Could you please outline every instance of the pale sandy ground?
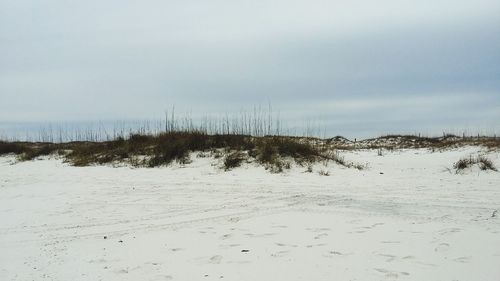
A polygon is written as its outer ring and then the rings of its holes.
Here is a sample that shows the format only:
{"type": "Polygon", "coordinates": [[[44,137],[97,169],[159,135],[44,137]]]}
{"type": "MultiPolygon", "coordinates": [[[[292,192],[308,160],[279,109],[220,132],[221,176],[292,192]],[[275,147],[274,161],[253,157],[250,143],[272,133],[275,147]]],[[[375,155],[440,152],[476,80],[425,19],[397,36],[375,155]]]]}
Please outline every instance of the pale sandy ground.
{"type": "MultiPolygon", "coordinates": [[[[225,172],[214,166],[218,160],[203,158],[184,168],[177,166],[164,168],[144,169],[101,167],[72,167],[56,159],[26,162],[13,165],[14,156],[0,157],[0,280],[332,280],[471,280],[500,281],[500,172],[480,172],[477,168],[460,175],[447,171],[460,157],[478,153],[479,148],[469,147],[434,154],[425,149],[390,152],[378,157],[376,151],[345,152],[346,159],[369,163],[369,169],[362,171],[347,169],[331,164],[327,167],[317,165],[313,174],[305,173],[305,168],[297,167],[283,174],[271,174],[251,164],[233,171],[225,172]],[[319,169],[329,170],[331,176],[318,176],[319,169]]],[[[488,152],[488,156],[500,168],[500,152],[488,152]]]]}

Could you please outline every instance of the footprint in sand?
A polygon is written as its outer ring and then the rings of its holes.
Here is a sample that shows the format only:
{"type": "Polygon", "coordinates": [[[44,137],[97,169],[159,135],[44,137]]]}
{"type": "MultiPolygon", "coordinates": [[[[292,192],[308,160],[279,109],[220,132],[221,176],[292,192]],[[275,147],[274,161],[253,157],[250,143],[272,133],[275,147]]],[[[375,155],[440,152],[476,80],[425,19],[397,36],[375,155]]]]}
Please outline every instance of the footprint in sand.
{"type": "Polygon", "coordinates": [[[221,261],[223,257],[219,255],[214,255],[216,256],[212,256],[209,261],[211,262],[209,263],[216,264],[220,264],[221,261]]]}
{"type": "Polygon", "coordinates": [[[108,261],[105,259],[99,259],[95,260],[89,260],[88,263],[105,263],[108,261]]]}
{"type": "Polygon", "coordinates": [[[297,245],[289,244],[279,243],[275,243],[277,246],[282,247],[288,246],[289,247],[298,247],[297,245]]]}
{"type": "Polygon", "coordinates": [[[272,226],[272,228],[284,228],[282,229],[287,228],[289,227],[285,225],[274,225],[276,226],[272,226]]]}
{"type": "Polygon", "coordinates": [[[437,232],[441,235],[447,235],[460,232],[463,229],[457,228],[445,228],[447,229],[443,229],[437,232]]]}
{"type": "Polygon", "coordinates": [[[318,240],[316,239],[320,239],[329,235],[328,234],[328,233],[322,233],[317,235],[313,238],[315,239],[318,240]]]}
{"type": "Polygon", "coordinates": [[[320,232],[331,231],[331,229],[329,228],[306,228],[306,230],[314,232],[320,232]]]}
{"type": "Polygon", "coordinates": [[[453,259],[453,261],[461,263],[468,263],[470,261],[471,257],[472,256],[464,256],[466,257],[461,257],[453,259]]]}
{"type": "Polygon", "coordinates": [[[318,244],[314,244],[306,245],[307,248],[320,247],[328,245],[325,243],[320,243],[318,244]]]}
{"type": "Polygon", "coordinates": [[[387,259],[384,261],[388,262],[391,262],[395,260],[396,258],[396,256],[388,254],[379,254],[377,255],[385,258],[387,259]]]}
{"type": "Polygon", "coordinates": [[[330,258],[338,257],[341,257],[347,255],[343,253],[338,251],[329,251],[322,256],[330,258]]]}
{"type": "Polygon", "coordinates": [[[173,277],[169,275],[159,275],[150,280],[153,281],[158,281],[173,280],[173,277]]]}
{"type": "Polygon", "coordinates": [[[370,230],[378,226],[384,225],[384,223],[376,223],[374,224],[373,224],[369,226],[364,226],[358,228],[369,230],[370,230]]]}
{"type": "Polygon", "coordinates": [[[396,272],[381,268],[374,268],[374,270],[380,273],[384,274],[385,278],[390,279],[395,279],[399,278],[400,275],[402,275],[406,276],[411,275],[407,272],[396,272]]]}
{"type": "Polygon", "coordinates": [[[225,234],[221,236],[220,239],[223,240],[230,238],[234,235],[231,234],[225,234]]]}
{"type": "Polygon", "coordinates": [[[115,271],[117,274],[125,274],[129,273],[129,270],[127,269],[123,269],[115,271]]]}
{"type": "Polygon", "coordinates": [[[241,244],[220,244],[219,247],[221,249],[227,249],[241,246],[241,244]]]}
{"type": "Polygon", "coordinates": [[[273,257],[283,257],[287,256],[290,252],[291,251],[285,250],[283,251],[279,251],[270,255],[273,257]]]}
{"type": "Polygon", "coordinates": [[[198,232],[201,234],[215,234],[218,232],[214,231],[208,231],[202,230],[198,232]]]}
{"type": "Polygon", "coordinates": [[[277,235],[277,233],[262,233],[264,234],[255,235],[255,237],[268,237],[277,235]]]}
{"type": "Polygon", "coordinates": [[[440,244],[436,247],[435,247],[434,251],[437,252],[444,252],[448,250],[450,246],[448,243],[442,243],[440,244]]]}
{"type": "Polygon", "coordinates": [[[240,218],[238,217],[232,217],[228,219],[228,222],[235,223],[236,223],[240,221],[240,218]]]}

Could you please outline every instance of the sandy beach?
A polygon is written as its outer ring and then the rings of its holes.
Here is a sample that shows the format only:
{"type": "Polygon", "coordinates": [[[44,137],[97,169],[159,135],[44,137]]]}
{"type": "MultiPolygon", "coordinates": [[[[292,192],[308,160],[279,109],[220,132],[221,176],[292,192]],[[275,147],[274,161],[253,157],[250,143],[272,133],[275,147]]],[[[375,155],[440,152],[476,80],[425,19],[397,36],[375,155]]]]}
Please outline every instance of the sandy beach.
{"type": "Polygon", "coordinates": [[[454,162],[469,155],[485,155],[500,167],[500,153],[477,147],[464,147],[435,152],[425,149],[410,149],[387,151],[381,156],[374,150],[357,150],[341,152],[346,159],[366,164],[368,168],[361,171],[331,164],[316,163],[311,174],[298,164],[281,174],[270,173],[260,166],[251,163],[230,171],[221,170],[220,159],[192,157],[193,163],[152,169],[108,166],[73,167],[54,156],[35,161],[17,162],[14,156],[0,156],[0,280],[440,280],[500,280],[500,182],[500,173],[472,168],[457,174],[452,167],[454,162]],[[319,176],[319,171],[328,172],[329,176],[319,176]]]}

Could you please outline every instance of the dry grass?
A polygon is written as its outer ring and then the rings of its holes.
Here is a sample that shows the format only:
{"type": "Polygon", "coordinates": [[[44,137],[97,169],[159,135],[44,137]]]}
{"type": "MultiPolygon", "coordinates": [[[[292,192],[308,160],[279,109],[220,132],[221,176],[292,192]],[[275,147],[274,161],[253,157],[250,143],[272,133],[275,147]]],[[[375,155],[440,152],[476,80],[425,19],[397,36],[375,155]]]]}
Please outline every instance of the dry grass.
{"type": "Polygon", "coordinates": [[[63,145],[58,145],[50,143],[39,143],[17,142],[8,142],[0,141],[0,155],[11,154],[18,155],[19,160],[23,161],[32,160],[38,157],[52,154],[63,147],[63,145]]]}
{"type": "Polygon", "coordinates": [[[387,135],[376,138],[364,140],[357,143],[356,148],[373,149],[384,149],[389,150],[411,148],[426,148],[434,150],[441,150],[465,146],[469,145],[472,146],[483,146],[492,149],[500,149],[500,138],[484,136],[472,137],[459,136],[448,134],[441,137],[423,137],[412,135],[387,135]]]}
{"type": "Polygon", "coordinates": [[[324,176],[330,176],[330,173],[329,172],[324,170],[320,170],[318,173],[319,175],[324,176]]]}
{"type": "Polygon", "coordinates": [[[224,160],[224,169],[227,171],[237,167],[240,167],[243,161],[247,160],[247,155],[241,151],[234,151],[234,152],[227,154],[224,160]]]}
{"type": "Polygon", "coordinates": [[[473,157],[475,156],[470,156],[467,158],[463,158],[458,161],[454,163],[453,167],[456,171],[456,173],[458,173],[462,171],[475,165],[478,165],[481,170],[485,171],[489,170],[494,171],[498,171],[496,167],[494,165],[492,161],[484,156],[480,155],[481,156],[473,157]]]}
{"type": "Polygon", "coordinates": [[[19,143],[15,143],[0,141],[0,155],[11,154],[11,153],[14,154],[18,155],[26,151],[26,150],[25,146],[24,146],[19,143]]]}
{"type": "MultiPolygon", "coordinates": [[[[382,149],[389,151],[400,148],[417,148],[444,149],[467,145],[479,145],[494,149],[500,148],[500,139],[491,137],[465,138],[449,135],[437,138],[397,135],[384,136],[379,138],[353,142],[341,137],[324,140],[312,138],[284,136],[255,136],[235,134],[219,134],[211,135],[201,131],[171,131],[155,135],[133,134],[126,138],[120,137],[113,140],[100,142],[41,143],[23,142],[10,142],[0,141],[0,155],[7,154],[16,154],[21,161],[31,160],[41,156],[59,152],[66,161],[76,166],[98,165],[118,162],[143,167],[165,166],[175,162],[186,164],[190,162],[190,156],[192,152],[218,158],[224,157],[223,162],[224,169],[228,170],[238,167],[243,161],[256,162],[262,165],[271,172],[281,172],[291,167],[294,162],[301,166],[307,166],[319,161],[332,162],[348,168],[365,169],[366,165],[348,161],[338,153],[344,149],[378,149],[378,154],[383,156],[382,149]]],[[[454,164],[457,171],[477,163],[484,170],[496,170],[492,162],[487,159],[477,158],[473,164],[471,160],[463,159],[454,164]]]]}
{"type": "Polygon", "coordinates": [[[190,163],[189,156],[191,152],[197,152],[212,151],[215,158],[216,154],[221,156],[219,150],[233,151],[224,157],[224,166],[226,170],[239,166],[246,157],[252,158],[272,171],[280,172],[291,166],[283,159],[290,158],[299,163],[306,161],[313,161],[320,156],[320,151],[315,146],[305,139],[298,138],[269,136],[263,137],[254,137],[243,135],[210,135],[198,132],[171,132],[155,136],[141,135],[133,135],[126,139],[121,138],[113,141],[76,143],[70,145],[71,152],[66,157],[67,161],[77,166],[83,166],[95,164],[102,164],[116,162],[129,162],[134,159],[133,164],[137,166],[155,167],[169,164],[173,162],[184,163],[190,163]],[[138,156],[143,156],[143,161],[137,160],[138,156]]]}

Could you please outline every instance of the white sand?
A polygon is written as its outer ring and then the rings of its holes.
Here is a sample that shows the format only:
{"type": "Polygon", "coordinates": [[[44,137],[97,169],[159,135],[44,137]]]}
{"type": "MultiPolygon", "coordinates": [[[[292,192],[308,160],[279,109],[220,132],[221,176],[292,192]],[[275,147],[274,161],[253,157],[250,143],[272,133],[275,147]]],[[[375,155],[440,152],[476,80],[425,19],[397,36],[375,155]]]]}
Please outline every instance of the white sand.
{"type": "MultiPolygon", "coordinates": [[[[477,152],[479,148],[471,147],[433,153],[426,150],[409,150],[388,152],[378,157],[376,151],[344,152],[346,159],[369,163],[370,169],[362,171],[344,168],[331,164],[327,168],[317,164],[313,173],[304,173],[305,168],[296,167],[283,174],[271,174],[251,164],[225,173],[214,165],[218,160],[193,157],[194,162],[185,168],[175,167],[144,169],[97,167],[71,167],[56,159],[25,162],[11,165],[15,157],[0,157],[0,280],[313,280],[471,280],[500,281],[500,173],[472,170],[460,175],[447,171],[458,158],[477,152]],[[331,176],[318,176],[320,169],[328,170],[331,176]]],[[[500,168],[500,152],[489,152],[488,157],[500,168]]]]}

